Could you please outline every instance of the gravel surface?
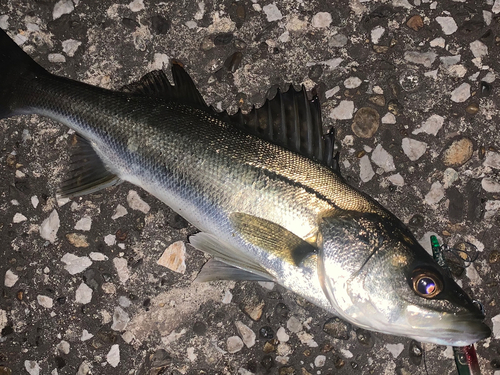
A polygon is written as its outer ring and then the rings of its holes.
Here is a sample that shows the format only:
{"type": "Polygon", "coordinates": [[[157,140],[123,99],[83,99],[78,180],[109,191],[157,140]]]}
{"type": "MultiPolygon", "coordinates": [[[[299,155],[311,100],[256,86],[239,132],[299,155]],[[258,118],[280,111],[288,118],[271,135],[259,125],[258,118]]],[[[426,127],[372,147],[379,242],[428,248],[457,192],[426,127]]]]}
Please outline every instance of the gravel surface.
{"type": "MultiPolygon", "coordinates": [[[[500,1],[403,0],[381,1],[203,1],[105,0],[1,0],[0,25],[38,62],[55,74],[115,90],[154,69],[167,68],[171,57],[181,61],[194,79],[207,102],[220,109],[250,108],[263,102],[269,93],[290,83],[319,91],[325,129],[335,125],[341,150],[341,170],[348,181],[389,208],[429,246],[429,234],[436,233],[442,242],[459,249],[467,241],[478,249],[478,257],[469,268],[455,260],[452,269],[465,290],[484,304],[493,336],[476,345],[482,373],[500,375],[500,314],[499,299],[500,243],[500,165],[499,104],[496,87],[499,71],[500,1]]],[[[452,348],[418,343],[409,339],[368,332],[345,323],[272,283],[233,282],[191,283],[207,258],[185,242],[197,230],[154,198],[128,183],[77,200],[56,200],[55,192],[67,173],[70,134],[66,128],[44,118],[34,116],[0,120],[0,237],[2,297],[0,301],[0,374],[361,374],[455,374],[452,348]]]]}

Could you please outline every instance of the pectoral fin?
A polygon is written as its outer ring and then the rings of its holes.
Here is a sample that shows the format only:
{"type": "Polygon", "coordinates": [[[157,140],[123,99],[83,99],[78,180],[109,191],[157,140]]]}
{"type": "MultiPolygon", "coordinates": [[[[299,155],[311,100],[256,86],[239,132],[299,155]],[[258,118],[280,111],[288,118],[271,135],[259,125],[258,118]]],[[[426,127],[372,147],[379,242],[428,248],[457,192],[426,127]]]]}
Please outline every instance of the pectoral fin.
{"type": "MultiPolygon", "coordinates": [[[[253,274],[259,277],[259,281],[263,279],[267,281],[274,281],[274,277],[264,268],[248,255],[220,241],[214,236],[210,234],[201,232],[194,235],[189,238],[190,243],[196,248],[213,256],[219,261],[230,266],[227,267],[238,268],[242,272],[238,276],[234,270],[230,271],[235,275],[236,280],[249,280],[249,278],[244,278],[243,275],[253,274]]],[[[203,275],[203,277],[206,281],[218,279],[215,276],[208,280],[207,275],[203,275]]],[[[229,269],[223,271],[224,273],[229,274],[229,269]]],[[[210,272],[210,268],[205,272],[206,273],[210,272]]],[[[227,280],[227,277],[222,278],[227,280]]],[[[218,265],[219,269],[220,271],[220,265],[218,265]]]]}
{"type": "Polygon", "coordinates": [[[317,249],[312,245],[281,226],[277,224],[267,220],[243,213],[234,213],[229,215],[234,227],[241,236],[247,241],[273,254],[283,260],[297,266],[301,265],[305,259],[312,255],[317,253],[317,249]]]}

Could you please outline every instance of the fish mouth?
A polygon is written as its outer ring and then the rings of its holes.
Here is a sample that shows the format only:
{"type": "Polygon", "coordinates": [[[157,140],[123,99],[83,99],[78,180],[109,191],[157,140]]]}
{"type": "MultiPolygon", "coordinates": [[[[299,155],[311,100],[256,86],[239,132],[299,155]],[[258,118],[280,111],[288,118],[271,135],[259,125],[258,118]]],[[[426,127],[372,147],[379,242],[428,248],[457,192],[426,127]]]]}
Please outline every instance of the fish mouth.
{"type": "Polygon", "coordinates": [[[480,314],[464,313],[466,314],[444,315],[436,322],[430,321],[425,325],[415,327],[416,335],[408,335],[418,341],[433,343],[440,345],[454,346],[458,347],[463,346],[467,346],[490,336],[492,331],[486,324],[482,321],[484,317],[480,314]]]}

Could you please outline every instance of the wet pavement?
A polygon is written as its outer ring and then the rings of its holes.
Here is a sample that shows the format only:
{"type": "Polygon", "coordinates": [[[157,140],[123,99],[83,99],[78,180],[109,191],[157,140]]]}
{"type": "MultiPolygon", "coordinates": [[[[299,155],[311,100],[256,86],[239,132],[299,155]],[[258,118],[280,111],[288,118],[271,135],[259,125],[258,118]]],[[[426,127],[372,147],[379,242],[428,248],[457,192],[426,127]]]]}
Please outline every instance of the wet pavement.
{"type": "MultiPolygon", "coordinates": [[[[500,167],[499,102],[496,87],[499,73],[500,1],[437,1],[421,0],[308,2],[304,1],[238,1],[208,2],[77,0],[47,1],[1,0],[0,26],[39,63],[55,74],[116,90],[154,69],[168,68],[170,58],[182,61],[208,103],[230,111],[262,104],[267,96],[290,83],[316,90],[321,98],[324,130],[334,125],[341,150],[341,170],[346,179],[390,209],[430,248],[431,233],[453,248],[477,249],[478,257],[468,268],[463,259],[451,259],[452,271],[466,291],[484,305],[493,336],[476,344],[482,373],[500,375],[499,243],[500,239],[500,167]]],[[[187,237],[197,230],[153,197],[129,183],[77,199],[57,201],[55,193],[66,175],[72,135],[68,129],[41,117],[31,116],[0,121],[0,237],[2,296],[0,304],[0,374],[440,374],[455,374],[452,349],[370,332],[348,325],[273,283],[235,282],[191,283],[208,257],[187,244],[187,237]]]]}

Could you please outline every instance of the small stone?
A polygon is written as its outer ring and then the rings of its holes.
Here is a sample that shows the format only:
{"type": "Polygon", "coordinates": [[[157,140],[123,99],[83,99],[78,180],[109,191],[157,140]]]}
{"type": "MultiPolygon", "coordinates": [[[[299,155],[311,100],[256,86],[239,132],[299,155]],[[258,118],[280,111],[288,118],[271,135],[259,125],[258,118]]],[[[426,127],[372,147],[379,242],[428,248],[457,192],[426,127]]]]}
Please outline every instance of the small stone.
{"type": "Polygon", "coordinates": [[[489,151],[487,151],[486,154],[485,161],[484,159],[483,165],[486,167],[490,167],[494,169],[500,169],[500,153],[489,151]]]}
{"type": "Polygon", "coordinates": [[[500,251],[494,250],[492,250],[489,255],[489,263],[491,264],[500,262],[500,251]]]}
{"type": "Polygon", "coordinates": [[[111,326],[111,329],[115,331],[124,331],[126,328],[130,320],[129,316],[121,307],[117,306],[114,311],[113,316],[113,322],[111,326]]]}
{"type": "Polygon", "coordinates": [[[370,102],[378,106],[383,107],[384,107],[386,103],[385,98],[383,95],[371,95],[368,99],[370,102]]]}
{"type": "Polygon", "coordinates": [[[471,90],[470,92],[471,86],[467,83],[463,83],[451,92],[451,100],[454,102],[461,103],[466,101],[471,95],[471,90]]]}
{"type": "Polygon", "coordinates": [[[333,36],[332,36],[329,41],[329,46],[336,48],[340,48],[345,46],[347,44],[348,40],[347,36],[343,34],[337,34],[333,36]]]}
{"type": "Polygon", "coordinates": [[[359,78],[354,76],[347,78],[344,82],[344,86],[348,89],[353,89],[358,87],[362,84],[362,80],[359,78]]]}
{"type": "Polygon", "coordinates": [[[436,20],[440,25],[445,35],[450,35],[456,32],[458,28],[458,27],[453,17],[436,17],[436,20]]]}
{"type": "Polygon", "coordinates": [[[444,119],[442,116],[434,114],[425,121],[420,128],[415,129],[412,133],[413,134],[418,134],[423,132],[429,134],[436,136],[439,131],[442,127],[444,123],[444,119]]]}
{"type": "Polygon", "coordinates": [[[94,261],[105,261],[109,259],[107,256],[99,252],[91,252],[89,255],[90,259],[94,261]]]}
{"type": "Polygon", "coordinates": [[[436,38],[429,42],[431,47],[436,47],[445,48],[445,39],[441,37],[437,37],[439,38],[436,38]]]}
{"type": "Polygon", "coordinates": [[[470,48],[475,58],[481,58],[487,55],[488,53],[488,48],[485,44],[478,40],[475,41],[470,43],[470,48]]]}
{"type": "Polygon", "coordinates": [[[271,4],[265,5],[262,9],[266,15],[268,23],[269,22],[271,22],[281,20],[283,17],[281,12],[278,8],[275,2],[271,4]]]}
{"type": "Polygon", "coordinates": [[[467,138],[461,138],[453,141],[449,147],[447,147],[443,153],[442,159],[445,166],[450,167],[456,167],[460,166],[464,164],[472,157],[473,151],[473,144],[471,140],[467,138]]]}
{"type": "Polygon", "coordinates": [[[53,307],[53,299],[50,297],[43,295],[38,295],[37,297],[37,301],[39,305],[48,309],[53,307]]]}
{"type": "Polygon", "coordinates": [[[415,31],[419,31],[424,25],[422,17],[419,15],[415,15],[411,17],[406,23],[407,26],[415,31]]]}
{"type": "Polygon", "coordinates": [[[383,148],[381,144],[378,144],[376,148],[374,150],[371,157],[372,162],[373,162],[378,166],[384,170],[384,172],[390,172],[396,170],[394,163],[393,157],[383,148]]]}
{"type": "Polygon", "coordinates": [[[352,328],[350,324],[336,317],[335,317],[326,321],[323,327],[323,331],[324,331],[329,335],[336,339],[347,340],[350,338],[350,332],[352,328]]]}
{"type": "Polygon", "coordinates": [[[142,199],[135,190],[130,190],[128,193],[127,198],[127,202],[128,204],[131,209],[140,211],[146,214],[150,211],[150,206],[144,201],[142,199]]]}
{"type": "Polygon", "coordinates": [[[287,328],[290,332],[295,333],[296,333],[302,330],[303,328],[302,323],[294,316],[292,316],[288,319],[287,324],[287,328]]]}
{"type": "Polygon", "coordinates": [[[487,192],[492,193],[500,193],[500,182],[495,181],[491,178],[483,178],[481,182],[481,185],[483,189],[487,192]]]}
{"type": "Polygon", "coordinates": [[[0,28],[6,30],[9,28],[9,21],[8,23],[9,16],[7,15],[1,15],[0,18],[0,28]]]}
{"type": "Polygon", "coordinates": [[[156,263],[178,273],[184,274],[186,270],[185,256],[186,250],[185,245],[183,241],[178,241],[173,243],[167,248],[165,250],[160,258],[156,263]]]}
{"type": "Polygon", "coordinates": [[[68,341],[63,340],[57,345],[57,349],[62,353],[68,355],[70,351],[70,345],[68,341]]]}
{"type": "Polygon", "coordinates": [[[88,257],[84,256],[83,257],[79,257],[73,254],[67,253],[61,258],[62,262],[66,264],[65,269],[72,275],[74,275],[82,272],[92,265],[92,261],[88,257]]]}
{"type": "Polygon", "coordinates": [[[103,283],[101,287],[102,290],[107,294],[116,294],[116,287],[114,284],[110,283],[103,283]]]}
{"type": "Polygon", "coordinates": [[[443,176],[443,185],[445,189],[449,188],[454,182],[458,180],[459,176],[457,171],[452,168],[447,168],[444,173],[443,176]]]}
{"type": "Polygon", "coordinates": [[[40,367],[36,361],[29,360],[25,360],[24,362],[24,366],[29,375],[39,375],[40,373],[41,368],[40,367]]]}
{"type": "Polygon", "coordinates": [[[115,220],[126,215],[128,213],[125,207],[119,204],[118,204],[112,217],[110,218],[114,220],[115,220]]]}
{"type": "Polygon", "coordinates": [[[470,103],[466,108],[466,112],[472,115],[474,115],[478,113],[479,109],[479,107],[478,103],[474,102],[472,103],[470,103]]]}
{"type": "Polygon", "coordinates": [[[450,56],[444,56],[440,57],[441,65],[442,63],[443,67],[448,68],[459,63],[461,59],[461,55],[454,55],[450,56]]]}
{"type": "Polygon", "coordinates": [[[86,231],[90,231],[92,222],[91,218],[87,216],[86,216],[77,221],[74,228],[76,230],[86,231]]]}
{"type": "Polygon", "coordinates": [[[33,207],[36,209],[38,207],[39,201],[38,197],[36,196],[32,196],[30,199],[33,207]]]}
{"type": "Polygon", "coordinates": [[[77,375],[85,375],[89,374],[90,370],[90,364],[85,361],[83,361],[80,365],[76,374],[77,375]]]}
{"type": "MultiPolygon", "coordinates": [[[[1,331],[6,327],[8,326],[8,320],[7,311],[0,309],[0,331],[1,331]]],[[[0,373],[1,375],[1,371],[0,373]]]]}
{"type": "Polygon", "coordinates": [[[241,337],[243,342],[247,348],[249,348],[255,345],[256,337],[255,333],[247,326],[241,322],[236,320],[235,324],[239,334],[241,337]]]}
{"type": "Polygon", "coordinates": [[[128,308],[131,304],[131,300],[124,296],[120,296],[118,300],[120,306],[124,308],[128,308]]]}
{"type": "Polygon", "coordinates": [[[66,235],[66,237],[69,243],[74,246],[78,248],[82,248],[81,247],[85,248],[89,246],[89,243],[87,242],[87,238],[85,235],[76,233],[71,233],[66,235]]]}
{"type": "Polygon", "coordinates": [[[114,258],[113,261],[116,270],[121,283],[124,283],[129,279],[130,275],[127,264],[127,260],[123,258],[114,258]]]}
{"type": "Polygon", "coordinates": [[[13,223],[20,223],[27,220],[26,216],[20,213],[16,213],[13,218],[13,223]]]}
{"type": "Polygon", "coordinates": [[[374,177],[375,173],[372,166],[368,155],[365,155],[359,159],[360,161],[360,177],[361,181],[365,183],[369,181],[374,177]]]}
{"type": "Polygon", "coordinates": [[[343,120],[352,119],[353,117],[354,107],[354,103],[355,102],[351,101],[344,100],[340,102],[338,106],[333,109],[330,113],[330,117],[335,120],[343,120]]]}
{"type": "Polygon", "coordinates": [[[66,61],[66,59],[64,55],[57,53],[51,53],[53,54],[49,54],[48,57],[49,62],[56,63],[65,63],[66,61]]]}
{"type": "Polygon", "coordinates": [[[93,292],[91,288],[83,282],[82,282],[75,292],[75,299],[76,303],[87,304],[91,302],[92,296],[92,292],[93,292]]]}
{"type": "Polygon", "coordinates": [[[107,363],[111,365],[113,368],[117,367],[120,361],[120,356],[119,345],[117,344],[113,344],[106,357],[107,363]]]}
{"type": "Polygon", "coordinates": [[[7,270],[5,274],[4,283],[5,286],[9,288],[13,287],[16,283],[18,281],[19,277],[10,270],[7,270]]]}
{"type": "Polygon", "coordinates": [[[55,20],[61,17],[62,15],[71,13],[74,9],[73,1],[69,0],[60,0],[55,4],[52,15],[53,16],[53,20],[55,20]]]}
{"type": "Polygon", "coordinates": [[[370,34],[372,43],[376,45],[378,44],[381,38],[385,32],[385,28],[381,26],[377,26],[372,29],[370,34]]]}
{"type": "Polygon", "coordinates": [[[104,241],[108,246],[112,246],[116,244],[116,235],[110,234],[109,234],[104,237],[104,241]]]}
{"type": "Polygon", "coordinates": [[[47,240],[53,244],[56,240],[57,236],[57,232],[60,226],[60,222],[58,214],[56,210],[53,210],[47,219],[44,220],[40,226],[40,234],[43,239],[47,240]]]}
{"type": "Polygon", "coordinates": [[[405,185],[404,180],[400,173],[398,173],[388,177],[388,179],[394,186],[398,186],[400,187],[405,185]]]}
{"type": "Polygon", "coordinates": [[[288,341],[290,337],[289,336],[286,332],[285,328],[284,327],[280,327],[276,333],[276,338],[280,341],[278,342],[284,343],[288,341]]]}
{"type": "Polygon", "coordinates": [[[332,17],[330,13],[326,12],[317,12],[313,17],[311,23],[313,27],[318,28],[325,28],[329,27],[332,21],[332,17]]]}
{"type": "Polygon", "coordinates": [[[223,304],[227,304],[231,303],[233,296],[233,295],[229,289],[226,289],[223,297],[221,301],[223,304]]]}
{"type": "Polygon", "coordinates": [[[408,157],[411,161],[415,161],[419,159],[426,151],[427,147],[427,143],[419,141],[409,138],[403,138],[402,143],[402,147],[404,152],[408,157]]]}
{"type": "Polygon", "coordinates": [[[368,107],[363,107],[358,110],[354,116],[354,120],[351,127],[355,135],[361,138],[367,139],[372,137],[378,129],[380,121],[380,116],[376,110],[372,108],[368,107]]]}
{"type": "Polygon", "coordinates": [[[88,340],[92,338],[93,336],[94,338],[94,335],[90,333],[86,330],[84,329],[82,332],[82,334],[80,340],[83,342],[88,340]]]}
{"type": "Polygon", "coordinates": [[[387,350],[391,353],[394,358],[397,358],[401,353],[404,349],[404,345],[401,343],[397,343],[399,344],[386,344],[385,346],[387,350]]]}
{"type": "Polygon", "coordinates": [[[63,52],[65,52],[69,57],[73,57],[76,52],[81,44],[83,44],[81,42],[73,39],[69,39],[62,42],[63,52]]]}
{"type": "Polygon", "coordinates": [[[238,352],[243,348],[244,344],[240,337],[238,336],[232,336],[228,338],[226,343],[227,347],[227,351],[232,354],[238,352]]]}
{"type": "Polygon", "coordinates": [[[424,200],[427,204],[431,205],[435,204],[439,202],[443,199],[445,194],[443,186],[438,182],[434,182],[431,186],[429,193],[425,196],[425,200],[424,200]]]}
{"type": "Polygon", "coordinates": [[[407,51],[404,56],[405,60],[412,63],[422,65],[427,68],[431,68],[432,64],[435,60],[437,56],[437,54],[433,52],[427,52],[407,51]]]}
{"type": "Polygon", "coordinates": [[[280,343],[277,347],[277,354],[284,357],[289,355],[292,353],[292,349],[289,344],[284,343],[280,343]]]}
{"type": "Polygon", "coordinates": [[[144,3],[143,0],[135,0],[128,4],[129,9],[133,12],[138,12],[145,9],[144,3]]]}
{"type": "Polygon", "coordinates": [[[302,344],[308,345],[310,347],[318,347],[318,345],[316,341],[314,340],[312,335],[304,331],[302,331],[297,334],[297,336],[302,344]]]}
{"type": "Polygon", "coordinates": [[[326,361],[326,356],[322,355],[318,355],[315,359],[314,361],[314,365],[317,367],[323,367],[325,365],[326,361]]]}
{"type": "Polygon", "coordinates": [[[391,113],[390,112],[386,113],[381,120],[382,123],[385,124],[396,124],[396,117],[391,113]]]}

